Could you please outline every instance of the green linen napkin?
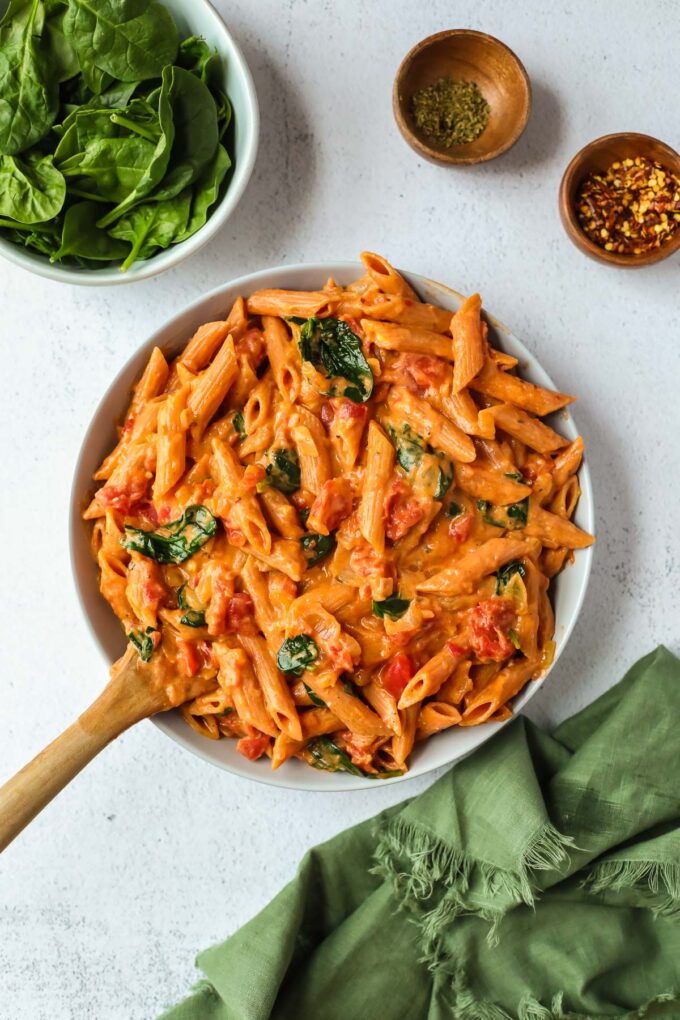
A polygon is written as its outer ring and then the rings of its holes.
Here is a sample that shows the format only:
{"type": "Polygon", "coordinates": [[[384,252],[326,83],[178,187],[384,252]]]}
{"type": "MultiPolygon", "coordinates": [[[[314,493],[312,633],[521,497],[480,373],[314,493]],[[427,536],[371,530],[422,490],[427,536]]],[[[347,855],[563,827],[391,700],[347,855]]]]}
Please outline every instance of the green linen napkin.
{"type": "Polygon", "coordinates": [[[551,1018],[680,1017],[680,662],[662,647],[635,664],[618,685],[548,735],[520,717],[421,794],[345,832],[306,854],[296,878],[257,916],[223,944],[200,954],[198,964],[207,977],[188,999],[165,1014],[165,1020],[481,1020],[547,1020],[551,1018]]]}

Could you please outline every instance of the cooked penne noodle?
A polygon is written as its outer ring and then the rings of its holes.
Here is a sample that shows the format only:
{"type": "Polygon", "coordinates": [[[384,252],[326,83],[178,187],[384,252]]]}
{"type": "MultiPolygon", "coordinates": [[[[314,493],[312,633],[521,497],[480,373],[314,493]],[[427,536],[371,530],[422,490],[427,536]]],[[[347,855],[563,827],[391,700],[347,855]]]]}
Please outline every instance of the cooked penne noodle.
{"type": "Polygon", "coordinates": [[[169,669],[167,681],[187,698],[181,712],[188,725],[208,739],[235,738],[237,751],[251,759],[268,756],[274,769],[294,758],[313,766],[382,778],[407,770],[415,744],[454,727],[502,721],[512,714],[511,701],[529,680],[544,676],[557,651],[549,581],[595,540],[572,522],[580,496],[581,438],[569,442],[540,419],[573,400],[521,379],[517,359],[489,345],[479,294],[464,300],[456,313],[424,302],[384,257],[365,251],[361,278],[345,287],[329,278],[314,291],[264,290],[237,298],[226,318],[198,327],[170,368],[160,349],[154,349],[134,392],[117,440],[96,473],[97,490],[85,507],[102,595],[119,618],[124,634],[145,660],[161,654],[169,669]]]}
{"type": "Polygon", "coordinates": [[[430,443],[455,460],[466,463],[474,461],[476,453],[472,440],[453,423],[442,415],[423,399],[417,397],[404,387],[394,386],[390,392],[388,400],[389,407],[430,443]]]}
{"type": "Polygon", "coordinates": [[[359,525],[362,535],[378,554],[382,554],[385,548],[384,505],[387,485],[392,473],[394,458],[394,447],[376,421],[369,423],[368,433],[367,456],[364,486],[359,509],[359,525]]]}
{"type": "Polygon", "coordinates": [[[276,727],[295,740],[302,740],[302,733],[299,717],[288,686],[278,669],[264,638],[257,636],[247,636],[241,633],[238,639],[249,658],[263,694],[267,710],[276,727]]]}
{"type": "Polygon", "coordinates": [[[489,575],[508,562],[526,557],[533,558],[537,557],[541,548],[540,542],[534,539],[517,538],[509,537],[491,539],[463,554],[456,564],[419,583],[416,589],[426,592],[439,592],[449,596],[463,594],[472,590],[476,582],[489,575]]]}
{"type": "Polygon", "coordinates": [[[519,408],[506,403],[495,405],[480,412],[480,421],[489,421],[492,432],[490,438],[494,438],[493,431],[496,426],[519,440],[527,446],[541,453],[552,453],[566,445],[567,441],[547,425],[519,408]]]}
{"type": "Polygon", "coordinates": [[[485,359],[485,344],[481,319],[481,299],[478,293],[466,299],[451,319],[450,329],[453,340],[454,370],[452,388],[453,394],[457,394],[466,387],[482,369],[485,359]]]}
{"type": "Polygon", "coordinates": [[[361,320],[361,326],[369,342],[384,350],[431,355],[450,360],[454,359],[451,338],[430,330],[416,328],[367,318],[361,320]]]}
{"type": "Polygon", "coordinates": [[[470,383],[471,388],[495,399],[513,404],[541,417],[561,409],[574,401],[575,397],[545,389],[499,369],[493,360],[487,360],[482,370],[470,383]]]}
{"type": "Polygon", "coordinates": [[[212,362],[196,379],[192,387],[187,406],[191,412],[194,424],[192,432],[196,438],[200,438],[226,396],[237,375],[238,365],[235,354],[233,339],[228,335],[212,362]]]}

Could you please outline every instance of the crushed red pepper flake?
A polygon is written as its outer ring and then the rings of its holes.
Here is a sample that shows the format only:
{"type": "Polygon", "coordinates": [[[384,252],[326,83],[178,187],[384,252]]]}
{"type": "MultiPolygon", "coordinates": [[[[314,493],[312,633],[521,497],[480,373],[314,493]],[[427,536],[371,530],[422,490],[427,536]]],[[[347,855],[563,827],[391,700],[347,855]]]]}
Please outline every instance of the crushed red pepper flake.
{"type": "Polygon", "coordinates": [[[639,156],[615,162],[603,173],[591,175],[584,180],[576,199],[576,209],[579,222],[586,235],[598,246],[609,252],[637,256],[658,248],[669,239],[680,226],[680,177],[664,166],[645,157],[639,156]]]}

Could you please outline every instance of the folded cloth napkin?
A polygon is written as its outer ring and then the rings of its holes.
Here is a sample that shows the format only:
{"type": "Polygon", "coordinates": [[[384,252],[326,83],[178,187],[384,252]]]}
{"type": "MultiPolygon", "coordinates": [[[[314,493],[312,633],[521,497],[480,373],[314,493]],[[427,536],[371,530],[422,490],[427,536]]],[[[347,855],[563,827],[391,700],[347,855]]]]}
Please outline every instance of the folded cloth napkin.
{"type": "Polygon", "coordinates": [[[306,854],[296,878],[257,916],[223,944],[200,954],[197,963],[207,977],[187,1000],[165,1013],[165,1020],[481,1020],[547,1020],[551,1018],[680,1017],[680,661],[662,647],[635,664],[618,685],[548,735],[523,717],[515,720],[423,794],[345,832],[306,854]]]}

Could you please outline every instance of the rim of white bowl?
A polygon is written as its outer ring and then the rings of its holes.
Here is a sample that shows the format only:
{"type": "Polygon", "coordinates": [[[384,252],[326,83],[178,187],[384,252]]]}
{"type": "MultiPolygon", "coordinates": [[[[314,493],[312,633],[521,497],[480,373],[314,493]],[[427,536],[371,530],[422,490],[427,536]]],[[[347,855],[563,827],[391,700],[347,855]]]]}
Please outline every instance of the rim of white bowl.
{"type": "MultiPolygon", "coordinates": [[[[241,49],[220,14],[209,0],[192,0],[204,7],[209,17],[213,19],[217,32],[226,37],[232,50],[230,61],[244,81],[246,101],[245,121],[248,126],[245,153],[234,165],[233,173],[225,192],[204,226],[188,239],[159,253],[150,259],[136,263],[123,274],[117,266],[99,270],[87,270],[51,263],[47,259],[31,253],[0,237],[0,257],[31,273],[56,282],[82,286],[122,286],[146,280],[180,265],[208,243],[232,215],[241,199],[252,175],[259,146],[260,122],[259,106],[253,77],[241,49]]],[[[243,117],[243,110],[238,112],[238,116],[243,117]]]]}
{"type": "MultiPolygon", "coordinates": [[[[528,683],[512,701],[513,717],[486,730],[486,725],[475,728],[482,738],[472,748],[461,752],[454,752],[447,761],[430,764],[415,763],[404,775],[376,781],[339,773],[332,773],[333,783],[309,784],[307,773],[287,773],[283,767],[274,773],[270,770],[247,771],[247,766],[216,759],[210,752],[212,742],[202,738],[205,745],[192,742],[190,731],[175,730],[166,720],[176,712],[163,713],[151,718],[151,722],[181,747],[213,766],[244,779],[270,786],[314,792],[358,792],[403,782],[455,764],[471,754],[514,719],[543,686],[566,648],[581,612],[590,580],[595,546],[576,551],[583,565],[582,579],[567,623],[556,638],[557,649],[553,662],[540,680],[528,683]]],[[[165,322],[129,356],[100,399],[81,442],[70,489],[69,506],[69,551],[72,579],[87,628],[108,668],[112,662],[90,615],[80,580],[80,569],[77,563],[75,546],[83,526],[79,513],[84,499],[79,483],[91,438],[100,428],[99,419],[101,407],[119,386],[144,349],[159,343],[175,321],[198,310],[226,290],[237,289],[252,292],[258,283],[277,273],[318,272],[320,278],[327,278],[329,272],[361,273],[364,267],[359,263],[343,260],[329,260],[322,262],[298,263],[259,270],[224,282],[184,307],[165,322]]],[[[594,492],[588,463],[584,458],[578,472],[581,495],[578,508],[584,515],[583,527],[592,534],[595,530],[594,492]]],[[[493,327],[519,347],[529,360],[531,369],[537,367],[552,388],[558,389],[539,360],[509,328],[485,309],[485,314],[493,327]]],[[[400,273],[417,289],[424,286],[447,292],[462,301],[465,295],[441,283],[416,273],[398,269],[400,273]]],[[[573,414],[568,410],[565,428],[578,434],[573,414]]],[[[328,781],[332,775],[322,771],[317,774],[328,781]]],[[[446,732],[436,736],[445,738],[446,732]]]]}

